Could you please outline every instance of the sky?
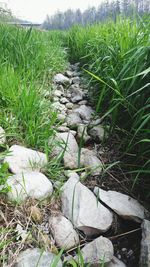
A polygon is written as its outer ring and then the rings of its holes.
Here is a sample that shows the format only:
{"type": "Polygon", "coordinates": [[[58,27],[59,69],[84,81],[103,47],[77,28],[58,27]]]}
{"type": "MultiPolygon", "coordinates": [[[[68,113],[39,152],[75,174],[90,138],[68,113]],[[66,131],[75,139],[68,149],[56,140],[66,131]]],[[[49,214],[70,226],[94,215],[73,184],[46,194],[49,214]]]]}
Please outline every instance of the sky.
{"type": "Polygon", "coordinates": [[[8,8],[10,8],[14,15],[15,15],[21,19],[25,19],[34,22],[43,22],[47,14],[49,15],[53,15],[57,10],[64,11],[68,9],[69,8],[75,9],[80,8],[83,12],[87,7],[92,6],[96,6],[96,7],[104,0],[0,0],[0,4],[2,1],[5,5],[6,2],[8,8]]]}

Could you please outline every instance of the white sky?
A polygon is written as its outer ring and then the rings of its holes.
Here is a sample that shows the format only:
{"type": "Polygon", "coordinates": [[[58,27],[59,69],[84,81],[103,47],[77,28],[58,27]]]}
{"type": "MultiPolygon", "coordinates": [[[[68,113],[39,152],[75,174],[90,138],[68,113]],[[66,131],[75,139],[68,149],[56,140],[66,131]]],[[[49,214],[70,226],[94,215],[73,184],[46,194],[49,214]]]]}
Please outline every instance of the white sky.
{"type": "Polygon", "coordinates": [[[82,10],[86,9],[89,6],[97,6],[104,0],[0,0],[0,4],[2,2],[7,4],[7,7],[11,9],[13,13],[13,14],[22,19],[25,19],[34,22],[43,22],[47,14],[50,15],[54,14],[57,10],[64,11],[69,8],[75,9],[79,8],[82,10]]]}

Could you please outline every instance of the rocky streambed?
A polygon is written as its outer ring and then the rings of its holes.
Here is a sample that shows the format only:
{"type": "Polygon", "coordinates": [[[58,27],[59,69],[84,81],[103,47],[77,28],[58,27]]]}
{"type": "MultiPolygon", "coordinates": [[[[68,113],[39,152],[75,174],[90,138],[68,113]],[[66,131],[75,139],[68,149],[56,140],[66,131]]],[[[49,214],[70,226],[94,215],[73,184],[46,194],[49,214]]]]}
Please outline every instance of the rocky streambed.
{"type": "MultiPolygon", "coordinates": [[[[100,263],[107,267],[146,267],[150,266],[150,229],[149,212],[135,199],[131,195],[121,191],[115,191],[113,188],[101,187],[99,181],[104,170],[104,163],[101,156],[105,147],[99,151],[99,146],[107,135],[107,130],[93,108],[89,104],[87,87],[82,83],[79,71],[78,64],[74,64],[63,74],[54,75],[53,84],[54,89],[52,93],[48,91],[44,92],[44,97],[48,99],[53,98],[53,109],[58,112],[57,118],[59,122],[59,126],[55,127],[55,137],[49,140],[49,145],[53,145],[51,157],[59,160],[63,165],[63,172],[64,178],[63,183],[58,177],[56,181],[52,181],[48,179],[44,170],[48,162],[46,154],[40,152],[17,144],[15,144],[9,148],[9,153],[4,160],[8,165],[12,175],[8,178],[7,182],[11,189],[8,193],[6,198],[2,198],[0,204],[1,210],[0,217],[0,224],[5,226],[7,230],[12,225],[17,233],[17,240],[13,239],[10,248],[14,251],[9,251],[8,264],[2,266],[29,267],[36,267],[34,266],[47,267],[52,266],[59,249],[63,249],[61,257],[56,266],[62,266],[73,259],[77,262],[77,266],[81,266],[78,249],[80,249],[85,265],[90,263],[90,266],[100,266],[100,263]],[[6,219],[6,213],[9,213],[11,224],[6,219]],[[95,181],[91,184],[86,181],[95,181]],[[17,241],[20,246],[16,246],[17,241]],[[14,201],[17,205],[13,206],[14,201]]],[[[0,132],[0,140],[1,144],[6,142],[5,132],[1,127],[0,132]]]]}

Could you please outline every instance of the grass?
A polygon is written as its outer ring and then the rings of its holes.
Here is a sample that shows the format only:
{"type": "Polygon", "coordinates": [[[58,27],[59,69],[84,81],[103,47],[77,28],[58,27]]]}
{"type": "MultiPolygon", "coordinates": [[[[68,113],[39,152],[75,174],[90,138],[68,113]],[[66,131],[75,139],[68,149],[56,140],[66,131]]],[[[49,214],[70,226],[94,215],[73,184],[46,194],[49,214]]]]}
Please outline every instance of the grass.
{"type": "Polygon", "coordinates": [[[8,136],[8,141],[11,135],[20,142],[24,142],[25,145],[44,150],[45,145],[49,136],[53,135],[52,126],[56,119],[56,114],[52,110],[50,100],[49,102],[45,100],[42,94],[44,90],[51,90],[51,78],[54,73],[63,70],[66,65],[66,54],[59,38],[56,34],[29,29],[30,30],[24,30],[24,29],[1,24],[0,27],[0,75],[1,79],[0,90],[0,108],[1,106],[0,122],[6,131],[8,136]]]}
{"type": "Polygon", "coordinates": [[[89,78],[92,85],[94,85],[94,89],[89,91],[95,105],[97,113],[99,113],[106,125],[110,125],[109,137],[117,133],[120,137],[121,163],[124,169],[131,175],[133,187],[137,184],[142,185],[144,195],[148,196],[150,192],[148,188],[150,184],[149,182],[150,166],[149,156],[150,150],[149,126],[150,120],[150,69],[150,25],[149,16],[144,18],[132,19],[118,17],[116,23],[112,21],[108,21],[104,23],[92,25],[87,25],[86,27],[76,26],[69,31],[66,40],[66,44],[69,48],[70,56],[70,60],[81,62],[85,75],[89,78]]]}

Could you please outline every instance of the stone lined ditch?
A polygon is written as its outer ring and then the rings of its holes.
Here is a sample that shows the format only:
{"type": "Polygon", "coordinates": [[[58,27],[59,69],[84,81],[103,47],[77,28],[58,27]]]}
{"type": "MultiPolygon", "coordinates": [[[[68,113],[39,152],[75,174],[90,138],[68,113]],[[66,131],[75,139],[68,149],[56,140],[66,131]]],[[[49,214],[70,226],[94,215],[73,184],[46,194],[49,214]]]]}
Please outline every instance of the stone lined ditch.
{"type": "MultiPolygon", "coordinates": [[[[3,160],[8,163],[12,176],[9,177],[8,182],[12,189],[7,195],[8,201],[26,202],[20,209],[20,221],[16,222],[16,229],[20,239],[26,243],[23,249],[24,251],[20,248],[15,260],[10,266],[20,267],[35,266],[35,261],[39,258],[39,266],[44,267],[50,266],[53,260],[58,248],[65,248],[62,257],[57,266],[62,266],[62,262],[73,258],[78,261],[77,247],[80,246],[81,252],[85,263],[89,263],[93,266],[99,266],[99,261],[104,261],[106,267],[139,267],[150,266],[150,229],[149,212],[136,200],[129,195],[117,192],[110,188],[100,187],[99,182],[103,169],[104,164],[101,157],[103,150],[99,151],[96,146],[102,142],[104,137],[107,138],[107,134],[99,116],[95,115],[95,111],[88,103],[88,91],[81,82],[78,64],[70,66],[70,69],[63,74],[57,74],[54,78],[54,91],[52,97],[51,92],[44,92],[44,97],[48,99],[53,97],[53,107],[58,113],[59,127],[56,127],[56,134],[54,140],[49,141],[50,145],[55,142],[58,145],[53,148],[52,156],[56,158],[61,156],[65,171],[65,181],[62,187],[59,179],[55,183],[49,180],[41,171],[47,163],[47,159],[45,154],[16,144],[10,147],[10,154],[3,160]],[[33,231],[33,226],[32,221],[34,221],[34,233],[36,239],[38,233],[40,242],[44,243],[45,251],[42,256],[36,241],[28,241],[30,231],[33,231]],[[54,188],[61,189],[60,200],[53,199],[54,203],[48,198],[53,196],[54,188]],[[43,209],[38,207],[38,202],[30,202],[28,198],[39,200],[48,199],[43,209]],[[30,213],[31,221],[27,224],[24,218],[30,213]],[[89,177],[94,183],[87,183],[89,177]],[[79,172],[75,172],[78,168],[79,172]]],[[[3,136],[0,140],[2,142],[6,142],[2,128],[3,136]]],[[[10,216],[13,211],[12,205],[10,211],[10,216]]],[[[14,212],[14,218],[18,218],[16,214],[14,212]]],[[[7,211],[3,208],[3,214],[7,211]]]]}

